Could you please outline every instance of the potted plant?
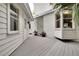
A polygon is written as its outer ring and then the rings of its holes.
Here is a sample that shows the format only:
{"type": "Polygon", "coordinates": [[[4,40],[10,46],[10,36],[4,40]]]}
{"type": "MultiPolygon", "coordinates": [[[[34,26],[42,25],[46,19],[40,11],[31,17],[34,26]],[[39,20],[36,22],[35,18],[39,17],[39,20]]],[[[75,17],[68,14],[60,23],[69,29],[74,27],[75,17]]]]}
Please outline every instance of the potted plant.
{"type": "Polygon", "coordinates": [[[36,31],[34,31],[34,35],[37,36],[38,34],[38,32],[36,31]]]}
{"type": "Polygon", "coordinates": [[[41,35],[42,37],[46,37],[46,33],[44,32],[42,32],[41,35]]]}

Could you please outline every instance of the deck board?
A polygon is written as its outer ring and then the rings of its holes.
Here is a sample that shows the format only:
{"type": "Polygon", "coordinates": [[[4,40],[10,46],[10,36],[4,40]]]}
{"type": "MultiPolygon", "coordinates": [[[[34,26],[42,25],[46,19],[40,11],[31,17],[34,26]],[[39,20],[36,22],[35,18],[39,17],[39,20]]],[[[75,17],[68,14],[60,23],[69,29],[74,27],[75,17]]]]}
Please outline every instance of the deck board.
{"type": "Polygon", "coordinates": [[[11,55],[12,56],[79,56],[79,42],[78,41],[68,42],[64,42],[55,38],[52,39],[46,38],[36,36],[32,36],[30,37],[24,41],[24,43],[19,46],[11,55]]]}

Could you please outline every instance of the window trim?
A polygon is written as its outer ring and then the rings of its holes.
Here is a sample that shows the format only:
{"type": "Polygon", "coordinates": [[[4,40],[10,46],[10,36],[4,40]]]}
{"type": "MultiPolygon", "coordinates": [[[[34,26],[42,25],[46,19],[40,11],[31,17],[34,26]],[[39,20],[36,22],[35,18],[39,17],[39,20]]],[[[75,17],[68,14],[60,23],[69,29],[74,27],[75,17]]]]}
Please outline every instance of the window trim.
{"type": "MultiPolygon", "coordinates": [[[[74,22],[73,16],[74,17],[73,13],[73,9],[70,9],[72,13],[72,18],[71,16],[72,22],[72,28],[66,28],[62,27],[65,29],[75,29],[74,22]]],[[[62,13],[62,17],[63,17],[63,13],[62,13]]],[[[64,17],[62,20],[64,21],[64,17]]],[[[64,10],[61,11],[63,12],[64,10]]],[[[64,26],[64,23],[63,24],[64,26]]]]}
{"type": "MultiPolygon", "coordinates": [[[[11,22],[10,17],[10,12],[11,12],[10,8],[10,4],[8,4],[8,34],[12,34],[20,32],[19,31],[19,26],[18,27],[18,30],[15,31],[11,31],[10,28],[10,20],[11,22]]],[[[18,20],[18,25],[19,25],[19,19],[18,20]]],[[[15,5],[15,7],[16,7],[16,6],[15,5]]],[[[18,15],[18,17],[19,17],[19,16],[18,15]]]]}
{"type": "MultiPolygon", "coordinates": [[[[75,29],[75,25],[74,16],[74,12],[72,8],[72,28],[64,28],[63,25],[63,10],[60,10],[59,12],[60,16],[60,28],[57,28],[56,27],[56,13],[55,16],[55,29],[61,29],[61,28],[64,29],[71,30],[69,29],[74,30],[75,29]]],[[[56,12],[57,13],[59,11],[56,12]]]]}

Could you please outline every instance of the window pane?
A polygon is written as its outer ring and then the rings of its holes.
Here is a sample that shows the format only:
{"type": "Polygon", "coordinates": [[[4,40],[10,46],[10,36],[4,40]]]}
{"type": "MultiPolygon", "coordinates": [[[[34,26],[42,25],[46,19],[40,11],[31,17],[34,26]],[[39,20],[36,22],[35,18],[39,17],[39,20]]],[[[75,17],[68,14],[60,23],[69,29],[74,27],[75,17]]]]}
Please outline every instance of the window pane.
{"type": "Polygon", "coordinates": [[[10,17],[10,21],[11,19],[10,23],[10,27],[11,31],[15,31],[18,30],[18,20],[13,19],[15,18],[10,17]]]}
{"type": "Polygon", "coordinates": [[[63,18],[72,18],[72,14],[63,14],[63,18]]]}
{"type": "Polygon", "coordinates": [[[13,31],[14,31],[14,19],[10,17],[10,30],[13,31]]]}
{"type": "Polygon", "coordinates": [[[17,31],[18,29],[18,15],[19,17],[18,12],[19,12],[17,8],[12,4],[10,4],[10,11],[11,9],[10,14],[10,30],[13,31],[17,31]]]}
{"type": "Polygon", "coordinates": [[[16,30],[18,30],[18,20],[16,20],[15,24],[16,22],[16,30]]]}
{"type": "Polygon", "coordinates": [[[56,20],[60,19],[60,14],[58,12],[56,15],[56,20]]]}
{"type": "Polygon", "coordinates": [[[60,28],[60,21],[57,21],[56,24],[56,28],[60,28]]]}
{"type": "Polygon", "coordinates": [[[63,24],[64,28],[72,28],[72,19],[64,19],[63,23],[64,25],[63,24]]]}
{"type": "Polygon", "coordinates": [[[12,5],[14,4],[10,4],[10,9],[14,11],[16,13],[18,13],[18,9],[17,9],[12,5]]]}
{"type": "Polygon", "coordinates": [[[66,28],[72,28],[72,10],[67,10],[63,11],[63,27],[66,28]]]}
{"type": "Polygon", "coordinates": [[[59,12],[57,12],[56,17],[56,28],[60,28],[60,16],[59,12]]]}

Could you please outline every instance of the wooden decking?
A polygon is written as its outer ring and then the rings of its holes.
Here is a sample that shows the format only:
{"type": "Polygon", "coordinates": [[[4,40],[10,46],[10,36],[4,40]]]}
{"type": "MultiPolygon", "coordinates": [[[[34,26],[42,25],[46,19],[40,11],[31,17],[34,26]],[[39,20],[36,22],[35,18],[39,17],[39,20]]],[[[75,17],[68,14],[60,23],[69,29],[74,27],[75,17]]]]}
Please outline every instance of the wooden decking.
{"type": "Polygon", "coordinates": [[[68,41],[64,42],[54,38],[52,39],[45,38],[32,36],[33,37],[30,37],[26,40],[25,40],[23,44],[16,49],[11,55],[12,56],[79,56],[79,42],[77,41],[68,41]]]}

